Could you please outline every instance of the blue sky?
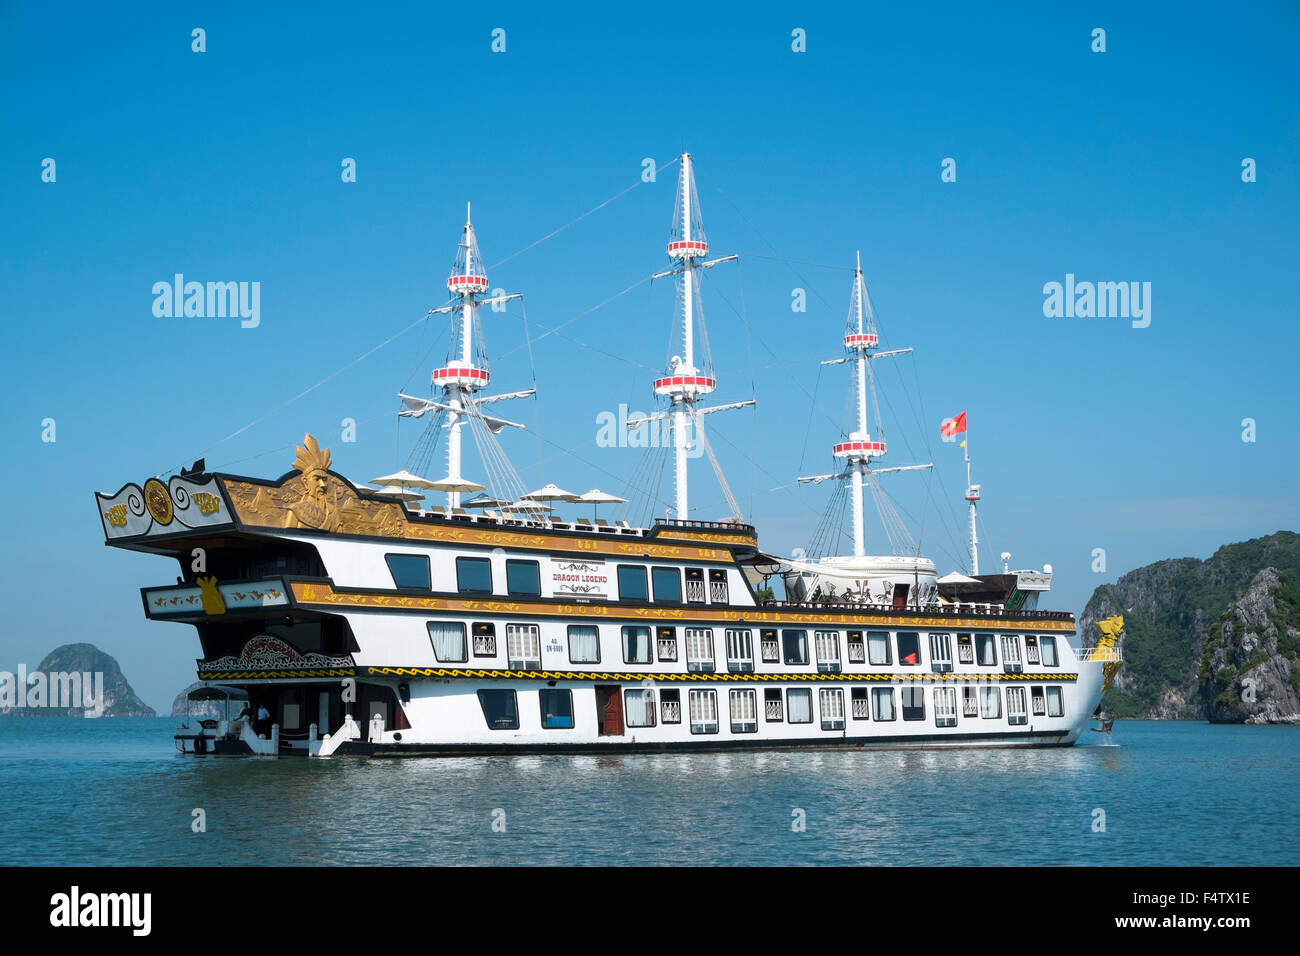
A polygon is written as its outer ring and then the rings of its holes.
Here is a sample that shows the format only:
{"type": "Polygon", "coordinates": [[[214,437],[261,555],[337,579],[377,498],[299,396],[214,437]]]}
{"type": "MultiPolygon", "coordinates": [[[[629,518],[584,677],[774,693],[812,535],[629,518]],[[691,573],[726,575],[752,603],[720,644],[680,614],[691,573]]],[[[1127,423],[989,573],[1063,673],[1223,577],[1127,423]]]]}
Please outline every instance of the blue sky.
{"type": "MultiPolygon", "coordinates": [[[[1218,545],[1300,525],[1294,489],[1300,454],[1288,430],[1295,408],[1297,156],[1296,6],[1267,3],[1227,10],[1191,5],[836,7],[698,5],[684,26],[667,11],[496,5],[451,16],[427,6],[313,5],[310,14],[250,5],[138,5],[55,16],[38,3],[0,5],[0,295],[6,327],[0,471],[6,521],[0,668],[33,667],[57,643],[88,640],[116,655],[140,695],[160,709],[192,676],[199,645],[189,628],[143,621],[137,588],[173,580],[168,561],[104,548],[92,496],[205,455],[209,466],[266,477],[284,473],[305,430],[333,449],[336,469],[360,481],[405,464],[419,426],[394,423],[395,391],[421,389],[445,354],[446,324],[431,320],[229,442],[220,439],[345,365],[439,304],[468,199],[486,262],[496,264],[639,180],[644,157],[667,163],[686,145],[696,160],[705,225],[714,251],[742,257],[711,272],[703,298],[723,402],[757,397],[759,408],[713,418],[714,443],[734,490],[770,550],[806,544],[829,489],[788,487],[796,474],[830,470],[829,447],[846,421],[847,370],[817,365],[838,353],[855,251],[860,250],[885,345],[917,349],[880,376],[890,465],[934,458],[936,473],[886,478],[926,552],[946,571],[964,557],[961,451],[937,440],[941,418],[968,409],[988,562],[1007,549],[1018,566],[1055,565],[1054,606],[1079,611],[1095,586],[1161,557],[1210,554],[1218,545]],[[1152,324],[1140,330],[1121,319],[1043,317],[1043,285],[1070,273],[1081,280],[1151,282],[1152,324]],[[180,272],[195,280],[261,282],[261,323],[153,316],[151,286],[180,272]],[[361,422],[355,444],[338,440],[343,417],[361,422]],[[357,160],[357,182],[340,182],[342,158],[357,160]],[[808,290],[808,312],[791,312],[793,288],[808,290]],[[957,182],[940,182],[943,158],[956,159],[957,182]],[[1257,161],[1257,182],[1241,182],[1242,158],[1257,161]],[[191,52],[192,28],[206,29],[206,53],[191,52]],[[57,442],[41,442],[44,418],[56,419],[57,442]],[[1090,51],[1095,27],[1106,29],[1106,53],[1090,51]],[[492,29],[506,30],[506,52],[491,52],[492,29]],[[1106,549],[1107,572],[1093,573],[1093,548],[1106,549]],[[41,182],[43,158],[56,160],[56,182],[41,182]],[[793,29],[806,30],[807,52],[791,51],[793,29]],[[1242,442],[1242,419],[1256,420],[1257,441],[1242,442]]],[[[484,313],[495,385],[538,388],[537,400],[510,409],[531,431],[505,440],[526,484],[618,490],[638,453],[595,447],[596,415],[622,404],[649,409],[649,382],[664,365],[674,302],[670,284],[645,284],[543,339],[538,336],[665,266],[674,169],[490,272],[493,285],[525,293],[526,312],[484,313]]],[[[724,513],[707,463],[692,463],[697,518],[724,513]]]]}

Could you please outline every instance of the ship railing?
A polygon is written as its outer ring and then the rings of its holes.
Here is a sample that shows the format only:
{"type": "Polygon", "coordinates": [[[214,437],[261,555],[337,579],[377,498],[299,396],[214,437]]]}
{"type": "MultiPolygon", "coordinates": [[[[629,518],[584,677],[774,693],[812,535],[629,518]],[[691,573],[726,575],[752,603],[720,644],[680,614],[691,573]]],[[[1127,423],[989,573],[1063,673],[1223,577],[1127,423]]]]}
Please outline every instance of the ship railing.
{"type": "Polygon", "coordinates": [[[780,609],[822,609],[839,611],[850,609],[878,613],[898,612],[921,613],[938,616],[966,616],[973,615],[993,617],[1003,617],[1018,620],[1073,620],[1071,612],[1038,610],[1008,611],[1004,606],[996,604],[933,604],[921,605],[909,604],[899,607],[889,604],[846,601],[792,601],[771,599],[761,603],[760,607],[780,609]]]}
{"type": "Polygon", "coordinates": [[[1121,649],[1117,646],[1106,646],[1094,644],[1080,647],[1077,652],[1078,660],[1083,661],[1119,662],[1123,661],[1121,649]]]}

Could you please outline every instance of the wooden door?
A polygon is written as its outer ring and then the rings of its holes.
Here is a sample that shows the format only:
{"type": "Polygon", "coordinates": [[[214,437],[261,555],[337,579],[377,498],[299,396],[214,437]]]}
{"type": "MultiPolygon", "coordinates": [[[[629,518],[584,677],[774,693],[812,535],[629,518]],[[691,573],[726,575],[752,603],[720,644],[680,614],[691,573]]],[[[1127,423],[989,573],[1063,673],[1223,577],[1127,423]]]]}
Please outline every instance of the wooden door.
{"type": "Polygon", "coordinates": [[[599,721],[599,736],[617,736],[624,734],[624,726],[621,696],[621,687],[617,685],[596,685],[596,693],[599,721]]]}

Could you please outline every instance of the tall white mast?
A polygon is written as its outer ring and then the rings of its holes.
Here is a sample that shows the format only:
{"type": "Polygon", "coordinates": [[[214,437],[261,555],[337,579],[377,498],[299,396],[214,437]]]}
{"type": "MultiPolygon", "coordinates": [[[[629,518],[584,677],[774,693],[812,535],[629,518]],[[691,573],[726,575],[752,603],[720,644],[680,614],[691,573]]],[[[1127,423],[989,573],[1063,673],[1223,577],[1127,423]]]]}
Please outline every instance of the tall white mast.
{"type": "MultiPolygon", "coordinates": [[[[476,363],[474,352],[475,331],[479,326],[478,309],[480,305],[507,301],[521,297],[518,293],[484,299],[480,297],[488,291],[489,285],[467,203],[467,219],[446,287],[454,299],[446,305],[430,310],[430,314],[443,313],[459,317],[459,325],[453,317],[452,345],[445,366],[433,369],[431,384],[444,390],[440,401],[400,395],[406,407],[398,413],[404,417],[420,417],[431,410],[445,413],[444,427],[448,430],[446,485],[473,484],[464,481],[462,467],[462,430],[472,416],[480,419],[493,434],[507,426],[522,428],[521,424],[482,414],[480,405],[535,394],[533,389],[493,396],[476,395],[491,381],[485,356],[480,355],[476,363]]],[[[461,490],[447,490],[448,511],[460,507],[461,490]]]]}
{"type": "Polygon", "coordinates": [[[676,206],[667,252],[678,265],[653,277],[676,276],[681,309],[682,354],[671,359],[668,374],[655,380],[654,393],[669,398],[669,408],[664,412],[628,420],[628,426],[634,428],[649,421],[669,419],[673,435],[674,459],[674,518],[689,520],[688,456],[692,449],[690,430],[703,414],[753,405],[753,400],[705,408],[697,407],[702,397],[715,391],[717,383],[712,368],[698,369],[695,360],[695,305],[699,291],[696,270],[710,268],[719,263],[735,260],[735,255],[699,262],[709,251],[700,216],[691,155],[681,154],[676,206]]]}
{"type": "Polygon", "coordinates": [[[972,575],[979,575],[976,521],[977,513],[977,503],[980,499],[980,485],[971,484],[971,462],[967,438],[963,441],[967,474],[967,487],[966,500],[969,506],[971,571],[972,575]]]}
{"type": "Polygon", "coordinates": [[[875,353],[879,340],[861,267],[859,251],[857,256],[848,323],[843,341],[846,357],[823,361],[823,366],[853,362],[855,369],[856,425],[847,441],[836,442],[833,447],[833,457],[845,460],[845,471],[839,474],[799,477],[799,482],[820,482],[829,478],[848,479],[851,500],[852,514],[853,553],[856,558],[866,555],[864,489],[868,476],[888,472],[930,468],[933,464],[877,469],[870,468],[871,460],[886,454],[886,444],[881,435],[876,441],[870,437],[867,399],[870,390],[874,400],[874,389],[868,363],[876,358],[911,353],[911,347],[875,353]]]}

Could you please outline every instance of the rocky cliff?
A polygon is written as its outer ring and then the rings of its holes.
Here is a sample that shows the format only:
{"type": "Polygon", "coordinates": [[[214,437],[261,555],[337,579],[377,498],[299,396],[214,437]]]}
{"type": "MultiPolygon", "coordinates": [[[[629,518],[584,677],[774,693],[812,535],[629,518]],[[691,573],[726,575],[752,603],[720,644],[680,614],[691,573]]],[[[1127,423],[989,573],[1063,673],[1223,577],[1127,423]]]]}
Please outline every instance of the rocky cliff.
{"type": "Polygon", "coordinates": [[[1269,536],[1222,547],[1208,560],[1185,558],[1161,561],[1128,573],[1113,584],[1097,588],[1080,618],[1080,633],[1095,635],[1095,622],[1116,613],[1125,616],[1124,665],[1103,702],[1103,709],[1120,716],[1162,719],[1206,719],[1237,722],[1291,722],[1300,718],[1297,689],[1300,660],[1297,656],[1297,607],[1300,603],[1300,534],[1280,532],[1269,536]]]}
{"type": "Polygon", "coordinates": [[[63,716],[154,717],[157,713],[141,701],[127,682],[115,658],[87,643],[63,645],[51,651],[27,677],[26,686],[18,691],[15,680],[7,680],[0,716],[63,716]]]}

